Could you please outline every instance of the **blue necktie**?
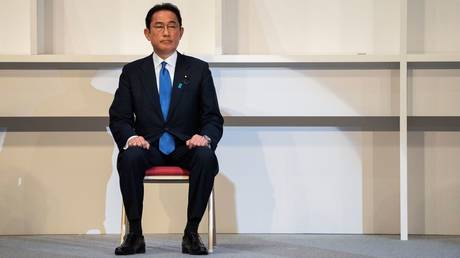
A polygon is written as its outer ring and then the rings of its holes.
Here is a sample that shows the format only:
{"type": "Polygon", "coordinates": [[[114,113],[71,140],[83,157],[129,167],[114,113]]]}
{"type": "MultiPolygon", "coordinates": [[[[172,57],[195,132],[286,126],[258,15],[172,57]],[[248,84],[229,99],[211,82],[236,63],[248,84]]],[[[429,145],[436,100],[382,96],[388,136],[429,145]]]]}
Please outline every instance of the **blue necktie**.
{"type": "MultiPolygon", "coordinates": [[[[167,63],[163,61],[159,76],[160,99],[160,103],[163,116],[166,121],[167,118],[170,104],[172,88],[171,78],[169,72],[166,68],[167,63]]],[[[167,132],[164,132],[159,140],[159,150],[166,155],[167,155],[174,151],[175,147],[175,144],[173,136],[167,132]]]]}

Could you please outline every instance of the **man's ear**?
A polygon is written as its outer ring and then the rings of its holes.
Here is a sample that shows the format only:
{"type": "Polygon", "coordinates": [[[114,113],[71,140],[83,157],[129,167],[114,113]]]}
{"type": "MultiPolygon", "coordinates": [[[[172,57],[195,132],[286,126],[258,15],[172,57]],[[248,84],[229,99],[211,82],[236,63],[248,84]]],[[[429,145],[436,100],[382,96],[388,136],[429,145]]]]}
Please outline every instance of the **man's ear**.
{"type": "Polygon", "coordinates": [[[144,30],[144,34],[147,40],[150,41],[151,41],[150,38],[150,33],[149,29],[145,28],[144,30]]]}
{"type": "Polygon", "coordinates": [[[182,26],[180,29],[180,38],[182,38],[184,32],[184,28],[182,26]]]}

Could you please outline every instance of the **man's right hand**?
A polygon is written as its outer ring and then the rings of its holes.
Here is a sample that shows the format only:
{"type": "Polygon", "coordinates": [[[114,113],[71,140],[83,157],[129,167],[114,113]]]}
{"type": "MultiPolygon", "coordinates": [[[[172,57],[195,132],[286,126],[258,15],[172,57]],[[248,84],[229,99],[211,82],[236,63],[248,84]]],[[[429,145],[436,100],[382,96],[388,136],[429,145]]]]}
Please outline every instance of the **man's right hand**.
{"type": "Polygon", "coordinates": [[[133,146],[140,147],[145,149],[149,149],[150,147],[150,146],[149,142],[145,140],[142,136],[138,136],[134,137],[128,141],[128,147],[135,147],[133,146]]]}

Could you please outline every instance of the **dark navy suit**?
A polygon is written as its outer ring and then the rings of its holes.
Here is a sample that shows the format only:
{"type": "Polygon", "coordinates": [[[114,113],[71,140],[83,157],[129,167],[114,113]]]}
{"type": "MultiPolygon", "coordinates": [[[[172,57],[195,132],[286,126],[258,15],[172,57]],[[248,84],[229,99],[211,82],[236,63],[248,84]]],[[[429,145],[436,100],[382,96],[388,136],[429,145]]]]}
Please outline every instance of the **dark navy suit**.
{"type": "Polygon", "coordinates": [[[120,177],[120,186],[127,215],[130,221],[140,220],[142,216],[143,188],[143,177],[146,169],[155,165],[177,165],[190,170],[188,215],[188,226],[197,227],[204,213],[209,196],[213,186],[214,178],[218,171],[218,162],[214,152],[223,132],[223,118],[220,112],[212,76],[207,63],[198,59],[177,53],[177,57],[170,105],[168,116],[164,118],[161,111],[153,60],[151,55],[125,65],[120,76],[119,85],[109,111],[110,117],[110,129],[120,151],[117,162],[117,166],[120,177]],[[165,131],[174,136],[176,146],[174,152],[169,155],[164,155],[158,149],[158,140],[165,131]],[[190,150],[184,145],[195,134],[206,135],[212,139],[210,147],[196,147],[190,150]],[[137,147],[124,148],[128,138],[135,135],[142,136],[150,143],[150,150],[137,147]]]}

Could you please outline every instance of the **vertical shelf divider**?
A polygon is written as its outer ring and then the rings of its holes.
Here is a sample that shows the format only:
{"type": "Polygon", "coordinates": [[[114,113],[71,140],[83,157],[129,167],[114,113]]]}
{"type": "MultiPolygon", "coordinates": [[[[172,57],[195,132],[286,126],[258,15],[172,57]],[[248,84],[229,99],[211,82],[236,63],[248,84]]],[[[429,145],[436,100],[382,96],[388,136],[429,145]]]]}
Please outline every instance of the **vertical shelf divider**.
{"type": "Polygon", "coordinates": [[[407,0],[401,0],[400,44],[400,132],[399,130],[400,136],[400,240],[408,240],[408,157],[408,149],[407,145],[408,141],[407,137],[408,133],[407,126],[407,111],[408,107],[407,94],[407,29],[408,17],[407,12],[408,4],[407,0]]]}
{"type": "Polygon", "coordinates": [[[222,37],[223,31],[223,20],[222,22],[223,17],[222,0],[215,0],[215,41],[214,54],[217,55],[222,55],[223,53],[222,37]]]}
{"type": "Polygon", "coordinates": [[[38,32],[39,34],[38,25],[38,5],[40,0],[29,0],[30,2],[30,51],[30,55],[34,55],[38,54],[38,32]]]}
{"type": "Polygon", "coordinates": [[[45,23],[45,0],[31,0],[30,4],[31,8],[30,13],[31,21],[30,25],[31,31],[31,46],[30,55],[36,55],[45,53],[45,30],[46,32],[45,23]]]}

